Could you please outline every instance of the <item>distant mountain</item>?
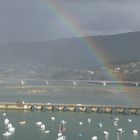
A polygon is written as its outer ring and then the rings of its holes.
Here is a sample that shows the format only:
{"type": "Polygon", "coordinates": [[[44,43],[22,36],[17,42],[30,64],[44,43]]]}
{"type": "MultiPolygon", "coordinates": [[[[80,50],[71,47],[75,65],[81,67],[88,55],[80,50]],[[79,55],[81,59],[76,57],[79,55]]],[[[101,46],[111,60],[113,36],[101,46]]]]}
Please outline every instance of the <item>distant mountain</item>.
{"type": "Polygon", "coordinates": [[[11,42],[3,44],[0,45],[0,65],[9,64],[45,64],[49,66],[57,66],[71,68],[87,68],[95,66],[99,66],[98,65],[97,61],[90,48],[86,46],[85,42],[82,40],[85,39],[90,40],[94,45],[95,43],[96,47],[107,55],[108,55],[109,60],[107,61],[112,64],[119,64],[128,63],[136,61],[140,61],[140,32],[134,32],[130,33],[120,34],[115,35],[103,36],[93,36],[82,38],[73,38],[56,40],[54,41],[42,42],[36,41],[38,42],[11,42]]]}
{"type": "Polygon", "coordinates": [[[102,49],[108,54],[110,59],[110,63],[115,64],[132,63],[130,62],[140,61],[140,54],[139,56],[140,48],[140,32],[132,32],[128,33],[120,34],[115,35],[107,36],[91,37],[91,40],[94,39],[97,45],[102,49]]]}

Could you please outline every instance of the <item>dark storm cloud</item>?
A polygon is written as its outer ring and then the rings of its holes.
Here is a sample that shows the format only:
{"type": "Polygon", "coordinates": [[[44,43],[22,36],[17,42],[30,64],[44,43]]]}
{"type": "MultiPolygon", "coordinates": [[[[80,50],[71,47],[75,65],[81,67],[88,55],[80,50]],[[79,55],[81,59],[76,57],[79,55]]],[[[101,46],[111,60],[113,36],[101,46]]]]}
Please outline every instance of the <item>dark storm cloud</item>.
{"type": "MultiPolygon", "coordinates": [[[[78,19],[82,24],[83,28],[88,32],[86,33],[95,34],[113,34],[115,33],[133,31],[140,30],[140,1],[138,0],[95,0],[91,0],[83,1],[77,0],[74,5],[72,11],[69,9],[71,9],[69,6],[68,10],[75,14],[78,19]]],[[[70,2],[66,4],[68,6],[70,2]]]]}
{"type": "MultiPolygon", "coordinates": [[[[48,9],[47,4],[47,0],[0,0],[0,41],[6,41],[33,40],[47,40],[59,38],[70,37],[76,36],[74,30],[71,29],[62,19],[58,17],[52,12],[48,9]]],[[[136,31],[140,30],[140,0],[61,0],[57,1],[63,8],[64,6],[65,11],[74,18],[76,22],[80,24],[82,28],[86,33],[85,35],[111,34],[119,33],[121,32],[136,31]]],[[[54,1],[56,0],[51,0],[54,1]]]]}

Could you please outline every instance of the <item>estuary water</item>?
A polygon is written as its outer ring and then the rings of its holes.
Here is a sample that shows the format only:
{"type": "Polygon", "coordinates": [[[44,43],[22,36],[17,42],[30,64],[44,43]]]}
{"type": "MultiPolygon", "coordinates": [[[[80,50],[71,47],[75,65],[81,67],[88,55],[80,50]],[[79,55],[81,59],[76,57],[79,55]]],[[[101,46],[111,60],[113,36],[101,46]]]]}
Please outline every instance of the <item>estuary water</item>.
{"type": "MultiPolygon", "coordinates": [[[[14,140],[27,140],[31,139],[38,140],[56,140],[59,126],[61,120],[65,120],[67,123],[65,124],[66,130],[64,134],[67,140],[91,140],[94,135],[98,136],[98,140],[140,140],[140,115],[131,115],[115,114],[119,119],[116,126],[114,125],[114,121],[112,118],[112,114],[97,113],[75,112],[59,112],[37,111],[30,111],[0,110],[0,140],[7,140],[5,139],[14,140]],[[7,117],[15,128],[14,134],[8,137],[2,136],[5,131],[4,119],[7,117]],[[48,133],[41,132],[40,127],[36,126],[36,122],[41,121],[45,124],[47,130],[51,131],[48,133]],[[125,133],[119,133],[119,138],[117,138],[117,129],[122,127],[125,133]],[[133,128],[139,131],[138,135],[133,135],[132,132],[133,128]],[[109,137],[104,137],[103,131],[109,131],[109,137]],[[18,123],[21,121],[26,121],[27,124],[23,126],[18,123]],[[97,126],[100,123],[102,123],[102,127],[97,126]],[[6,112],[6,116],[2,116],[4,112],[6,112]],[[90,117],[91,122],[87,122],[90,117]],[[54,116],[55,120],[50,119],[54,116]],[[128,119],[132,121],[130,123],[128,119]]],[[[119,105],[136,106],[140,106],[140,87],[127,87],[123,89],[117,86],[107,86],[103,87],[102,85],[90,85],[72,86],[64,85],[66,86],[59,85],[55,86],[48,86],[43,92],[41,87],[35,88],[37,87],[27,88],[15,88],[0,86],[0,101],[10,101],[17,102],[22,101],[27,102],[60,103],[65,103],[88,104],[98,104],[119,105]]]]}

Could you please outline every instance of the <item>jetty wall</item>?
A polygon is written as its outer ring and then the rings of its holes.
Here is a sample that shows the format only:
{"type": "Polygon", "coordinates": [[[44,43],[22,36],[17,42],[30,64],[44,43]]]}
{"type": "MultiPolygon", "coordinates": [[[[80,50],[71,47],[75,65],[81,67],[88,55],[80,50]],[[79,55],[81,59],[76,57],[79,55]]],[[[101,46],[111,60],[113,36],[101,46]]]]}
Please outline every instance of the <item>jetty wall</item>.
{"type": "Polygon", "coordinates": [[[3,110],[29,110],[34,111],[38,110],[43,111],[62,111],[67,112],[65,111],[74,112],[91,112],[108,113],[115,113],[132,114],[139,114],[140,116],[140,107],[121,106],[105,105],[96,105],[80,104],[54,104],[46,103],[48,104],[42,103],[27,103],[21,102],[23,103],[9,102],[0,102],[0,109],[3,110]]]}

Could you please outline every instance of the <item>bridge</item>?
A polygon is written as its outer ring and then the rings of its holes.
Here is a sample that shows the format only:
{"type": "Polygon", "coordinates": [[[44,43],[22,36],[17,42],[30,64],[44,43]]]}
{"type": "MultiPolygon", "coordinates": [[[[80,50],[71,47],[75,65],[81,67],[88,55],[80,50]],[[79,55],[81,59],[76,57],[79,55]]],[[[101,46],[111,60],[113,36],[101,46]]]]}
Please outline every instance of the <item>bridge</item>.
{"type": "Polygon", "coordinates": [[[57,83],[61,83],[63,85],[64,83],[68,83],[71,86],[76,86],[80,85],[84,83],[103,84],[101,85],[105,86],[109,84],[115,84],[115,85],[119,84],[130,85],[138,87],[140,85],[140,81],[115,81],[107,80],[109,81],[105,80],[65,80],[49,79],[46,80],[42,79],[22,79],[6,78],[0,78],[0,84],[5,83],[14,83],[24,86],[24,85],[28,85],[28,82],[32,81],[33,82],[40,82],[40,84],[48,86],[48,85],[50,86],[54,84],[54,82],[57,83]]]}
{"type": "Polygon", "coordinates": [[[80,104],[62,104],[40,103],[33,103],[17,102],[0,102],[0,109],[3,110],[22,110],[39,111],[58,111],[67,112],[65,111],[74,112],[90,112],[107,113],[116,113],[131,114],[135,114],[140,115],[140,107],[125,106],[121,106],[117,105],[116,106],[110,105],[104,105],[80,104]]]}
{"type": "Polygon", "coordinates": [[[140,82],[138,81],[108,81],[98,80],[94,80],[92,81],[88,81],[92,83],[103,84],[103,86],[106,86],[108,84],[124,84],[135,85],[137,88],[140,84],[140,82]]]}

